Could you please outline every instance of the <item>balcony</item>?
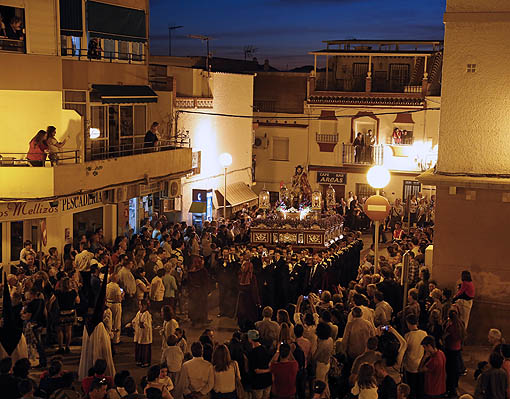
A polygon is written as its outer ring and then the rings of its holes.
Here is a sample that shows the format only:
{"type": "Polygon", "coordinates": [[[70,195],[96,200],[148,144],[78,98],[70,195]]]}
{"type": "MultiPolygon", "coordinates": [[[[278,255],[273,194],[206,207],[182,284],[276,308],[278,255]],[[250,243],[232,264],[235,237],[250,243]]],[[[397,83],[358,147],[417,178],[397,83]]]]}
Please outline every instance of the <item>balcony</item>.
{"type": "Polygon", "coordinates": [[[24,53],[26,52],[25,41],[23,40],[15,40],[2,37],[0,37],[0,51],[8,51],[13,52],[24,53]]]}
{"type": "Polygon", "coordinates": [[[158,151],[122,156],[109,156],[102,159],[82,163],[78,155],[72,159],[62,160],[61,164],[54,166],[47,162],[44,167],[33,167],[23,158],[25,154],[11,155],[4,154],[1,161],[1,171],[2,197],[13,199],[50,198],[55,196],[68,195],[112,187],[121,184],[143,182],[150,179],[178,177],[190,172],[192,167],[192,148],[180,148],[167,146],[158,151]]]}
{"type": "Polygon", "coordinates": [[[384,150],[383,145],[363,146],[355,146],[350,143],[342,143],[342,163],[345,165],[357,165],[361,166],[382,165],[384,156],[384,150]]]}
{"type": "Polygon", "coordinates": [[[308,104],[319,105],[351,105],[396,106],[401,106],[420,107],[424,105],[425,99],[421,93],[403,93],[395,94],[391,93],[353,92],[324,91],[324,92],[316,91],[311,93],[308,99],[308,104]]]}
{"type": "Polygon", "coordinates": [[[146,62],[146,57],[143,50],[143,47],[133,47],[129,46],[125,49],[120,51],[110,50],[104,50],[100,48],[77,48],[73,46],[69,46],[63,45],[61,48],[61,55],[64,57],[84,61],[93,61],[129,63],[136,63],[138,64],[146,62]]]}

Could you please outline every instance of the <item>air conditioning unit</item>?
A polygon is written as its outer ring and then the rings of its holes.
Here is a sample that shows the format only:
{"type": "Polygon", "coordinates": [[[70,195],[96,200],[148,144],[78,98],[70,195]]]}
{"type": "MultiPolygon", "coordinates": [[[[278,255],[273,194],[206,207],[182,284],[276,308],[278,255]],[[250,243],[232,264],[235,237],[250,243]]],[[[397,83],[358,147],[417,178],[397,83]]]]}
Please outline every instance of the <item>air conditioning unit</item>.
{"type": "Polygon", "coordinates": [[[267,149],[269,145],[269,141],[267,137],[267,134],[264,134],[264,136],[256,136],[254,140],[253,147],[259,149],[267,149]]]}
{"type": "Polygon", "coordinates": [[[118,203],[120,202],[124,202],[128,200],[128,186],[124,186],[126,185],[115,188],[114,193],[114,202],[118,203]]]}
{"type": "Polygon", "coordinates": [[[165,199],[161,200],[161,208],[162,212],[166,213],[167,212],[174,212],[181,211],[182,208],[181,203],[181,198],[179,197],[175,197],[177,198],[173,198],[165,199]]]}
{"type": "Polygon", "coordinates": [[[164,183],[163,187],[160,194],[161,198],[173,198],[180,197],[182,194],[181,180],[179,179],[175,179],[177,180],[172,180],[165,182],[164,183]]]}

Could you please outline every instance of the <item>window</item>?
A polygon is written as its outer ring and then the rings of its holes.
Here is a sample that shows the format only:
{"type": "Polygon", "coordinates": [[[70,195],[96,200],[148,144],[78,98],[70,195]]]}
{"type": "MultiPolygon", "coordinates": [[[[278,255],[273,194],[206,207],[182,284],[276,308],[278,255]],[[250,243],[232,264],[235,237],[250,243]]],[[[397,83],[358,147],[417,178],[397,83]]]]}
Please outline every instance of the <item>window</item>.
{"type": "Polygon", "coordinates": [[[289,159],[289,138],[278,137],[274,137],[273,140],[273,160],[282,161],[288,161],[289,159]]]}
{"type": "Polygon", "coordinates": [[[99,129],[100,133],[99,137],[94,139],[90,139],[87,131],[86,140],[88,141],[86,159],[104,159],[108,157],[124,156],[136,154],[143,152],[143,144],[146,128],[146,105],[95,105],[91,106],[91,110],[90,127],[99,129]]]}
{"type": "Polygon", "coordinates": [[[116,54],[115,47],[116,43],[115,40],[107,39],[106,38],[103,42],[104,56],[106,59],[114,59],[116,58],[116,54]]]}
{"type": "Polygon", "coordinates": [[[475,73],[476,71],[476,69],[477,65],[475,64],[467,64],[467,70],[466,68],[467,73],[475,73]]]}
{"type": "Polygon", "coordinates": [[[20,253],[23,248],[23,221],[16,222],[11,222],[10,225],[11,247],[11,261],[18,261],[19,259],[20,253]]]}
{"type": "Polygon", "coordinates": [[[128,42],[122,41],[118,41],[118,58],[122,60],[128,60],[130,55],[130,43],[128,42]]]}
{"type": "Polygon", "coordinates": [[[7,6],[0,6],[0,19],[3,23],[0,28],[0,50],[25,53],[25,25],[24,10],[23,8],[19,8],[7,6]]]}
{"type": "Polygon", "coordinates": [[[390,64],[390,91],[402,91],[404,88],[404,86],[409,84],[410,74],[410,66],[407,64],[390,64]]]}
{"type": "Polygon", "coordinates": [[[65,35],[61,35],[61,55],[64,56],[80,57],[81,53],[81,37],[65,35]]]}
{"type": "Polygon", "coordinates": [[[421,185],[418,181],[412,180],[404,180],[403,183],[403,195],[402,199],[405,200],[413,195],[416,196],[418,195],[421,189],[421,185]]]}
{"type": "Polygon", "coordinates": [[[356,194],[358,198],[358,200],[364,197],[367,198],[375,194],[375,189],[368,184],[364,183],[356,183],[356,194]]]}

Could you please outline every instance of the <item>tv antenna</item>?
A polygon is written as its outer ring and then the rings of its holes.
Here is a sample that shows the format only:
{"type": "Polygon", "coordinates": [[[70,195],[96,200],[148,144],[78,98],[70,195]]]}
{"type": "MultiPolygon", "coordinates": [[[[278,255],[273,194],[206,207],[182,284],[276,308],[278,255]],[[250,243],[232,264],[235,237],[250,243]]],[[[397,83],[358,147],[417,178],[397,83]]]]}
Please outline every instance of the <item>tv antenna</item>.
{"type": "Polygon", "coordinates": [[[213,39],[212,38],[208,36],[200,35],[190,35],[192,34],[188,35],[189,38],[201,40],[206,42],[207,53],[206,62],[206,69],[209,74],[210,71],[210,58],[209,41],[213,39]]]}
{"type": "Polygon", "coordinates": [[[171,56],[172,54],[172,31],[184,27],[175,25],[173,26],[168,26],[168,55],[171,56]]]}

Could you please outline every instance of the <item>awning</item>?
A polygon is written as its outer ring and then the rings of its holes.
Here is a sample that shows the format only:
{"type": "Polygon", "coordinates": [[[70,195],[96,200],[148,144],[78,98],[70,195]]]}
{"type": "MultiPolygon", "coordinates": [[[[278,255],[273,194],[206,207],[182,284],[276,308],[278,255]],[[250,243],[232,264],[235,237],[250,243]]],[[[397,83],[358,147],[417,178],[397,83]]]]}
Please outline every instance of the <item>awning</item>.
{"type": "Polygon", "coordinates": [[[83,35],[82,14],[82,0],[60,0],[60,29],[61,35],[68,36],[73,36],[80,37],[83,35]]]}
{"type": "Polygon", "coordinates": [[[414,124],[414,121],[412,117],[412,114],[408,113],[398,113],[393,123],[396,124],[414,124]]]}
{"type": "Polygon", "coordinates": [[[157,102],[158,95],[148,86],[122,85],[101,85],[93,84],[92,87],[91,98],[95,97],[100,99],[101,103],[150,103],[157,102]]]}
{"type": "Polygon", "coordinates": [[[203,202],[198,202],[194,201],[193,203],[192,201],[189,211],[189,213],[199,213],[201,214],[206,213],[207,205],[207,203],[203,202]]]}
{"type": "Polygon", "coordinates": [[[92,1],[87,1],[87,9],[88,33],[93,37],[126,41],[143,42],[147,41],[146,34],[146,18],[145,11],[92,1]]]}
{"type": "MultiPolygon", "coordinates": [[[[239,182],[227,185],[227,191],[226,195],[227,199],[227,203],[233,208],[233,212],[238,210],[235,208],[246,203],[254,202],[258,200],[258,195],[254,193],[248,185],[242,182],[239,182]]],[[[217,203],[221,206],[223,203],[223,187],[216,191],[221,198],[217,203]]]]}

